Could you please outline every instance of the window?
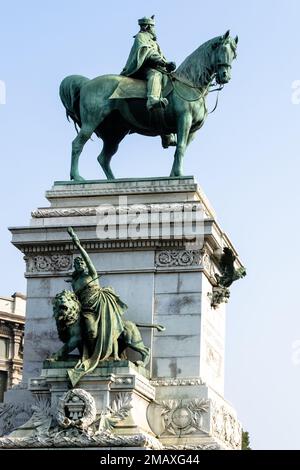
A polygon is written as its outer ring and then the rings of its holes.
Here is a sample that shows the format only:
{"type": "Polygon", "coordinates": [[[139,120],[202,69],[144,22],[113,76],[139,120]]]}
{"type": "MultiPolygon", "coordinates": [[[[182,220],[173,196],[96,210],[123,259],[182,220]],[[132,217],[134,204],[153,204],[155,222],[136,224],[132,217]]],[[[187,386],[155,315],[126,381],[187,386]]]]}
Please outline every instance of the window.
{"type": "Polygon", "coordinates": [[[9,355],[9,342],[7,338],[0,337],[0,359],[7,359],[9,355]]]}
{"type": "Polygon", "coordinates": [[[3,402],[4,397],[4,393],[7,389],[7,372],[3,371],[0,371],[0,402],[3,402]]]}

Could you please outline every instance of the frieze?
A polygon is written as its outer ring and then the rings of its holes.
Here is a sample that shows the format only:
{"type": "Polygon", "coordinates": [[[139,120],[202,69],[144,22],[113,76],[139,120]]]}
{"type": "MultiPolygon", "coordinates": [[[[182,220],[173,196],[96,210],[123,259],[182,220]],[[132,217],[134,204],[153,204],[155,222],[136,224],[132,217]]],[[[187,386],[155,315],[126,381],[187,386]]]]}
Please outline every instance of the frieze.
{"type": "Polygon", "coordinates": [[[53,254],[51,255],[45,255],[27,256],[25,260],[26,264],[27,272],[31,273],[32,272],[54,272],[69,271],[72,267],[72,255],[62,254],[53,254]]]}
{"type": "Polygon", "coordinates": [[[155,258],[155,262],[156,266],[162,267],[183,266],[199,266],[201,263],[201,250],[166,250],[162,251],[157,251],[155,258]]]}
{"type": "Polygon", "coordinates": [[[173,386],[186,386],[203,385],[204,383],[201,378],[166,378],[164,379],[158,379],[152,380],[150,381],[151,385],[156,387],[173,386]]]}

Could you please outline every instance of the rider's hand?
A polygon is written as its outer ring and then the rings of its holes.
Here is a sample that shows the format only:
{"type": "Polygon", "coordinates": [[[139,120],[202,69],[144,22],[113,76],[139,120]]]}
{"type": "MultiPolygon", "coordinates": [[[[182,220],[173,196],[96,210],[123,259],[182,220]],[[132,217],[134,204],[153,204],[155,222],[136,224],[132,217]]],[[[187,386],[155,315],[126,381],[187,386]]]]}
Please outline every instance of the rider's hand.
{"type": "Polygon", "coordinates": [[[168,72],[171,72],[175,70],[176,68],[176,63],[174,62],[169,62],[166,64],[166,68],[168,72]]]}

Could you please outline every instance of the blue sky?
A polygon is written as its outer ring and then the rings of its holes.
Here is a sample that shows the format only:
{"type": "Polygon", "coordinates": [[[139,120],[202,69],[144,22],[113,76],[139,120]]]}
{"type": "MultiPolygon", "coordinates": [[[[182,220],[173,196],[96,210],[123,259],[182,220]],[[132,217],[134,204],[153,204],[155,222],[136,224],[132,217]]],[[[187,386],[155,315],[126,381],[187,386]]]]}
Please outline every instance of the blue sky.
{"type": "MultiPolygon", "coordinates": [[[[74,137],[74,127],[67,122],[58,95],[59,82],[67,75],[74,73],[92,77],[107,73],[118,73],[124,65],[137,27],[136,18],[156,13],[158,40],[166,56],[180,64],[187,55],[205,41],[230,29],[233,36],[239,34],[238,57],[233,65],[231,82],[221,91],[218,109],[210,116],[187,151],[185,161],[185,173],[196,177],[217,212],[219,223],[231,238],[247,268],[248,277],[234,284],[228,310],[226,347],[226,398],[234,404],[245,429],[249,431],[253,447],[259,449],[300,449],[299,422],[300,365],[295,365],[292,359],[294,341],[300,340],[299,289],[299,188],[300,106],[292,103],[292,82],[300,79],[299,49],[300,45],[300,3],[296,0],[256,0],[241,2],[234,0],[207,2],[193,0],[109,2],[72,0],[40,2],[15,0],[10,2],[0,1],[1,39],[0,78],[6,85],[6,105],[0,105],[1,206],[0,251],[2,264],[1,295],[9,295],[16,291],[25,291],[24,264],[21,254],[11,245],[7,226],[27,225],[32,209],[45,205],[44,192],[51,187],[54,180],[68,179],[71,141],[74,137]]],[[[111,162],[116,177],[163,176],[169,174],[172,163],[172,149],[162,151],[159,140],[130,135],[122,142],[119,152],[111,162]]],[[[87,144],[80,165],[82,176],[93,179],[104,178],[96,160],[101,144],[96,138],[87,144]]]]}

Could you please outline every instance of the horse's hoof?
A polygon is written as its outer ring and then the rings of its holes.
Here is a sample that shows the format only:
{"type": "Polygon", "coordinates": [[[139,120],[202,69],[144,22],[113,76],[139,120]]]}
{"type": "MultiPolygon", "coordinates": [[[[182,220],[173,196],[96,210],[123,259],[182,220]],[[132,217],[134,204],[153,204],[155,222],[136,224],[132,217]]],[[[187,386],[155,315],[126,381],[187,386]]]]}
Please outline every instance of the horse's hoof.
{"type": "Polygon", "coordinates": [[[184,172],[178,171],[174,171],[174,172],[172,171],[170,175],[170,177],[175,177],[179,178],[184,176],[183,173],[184,172]]]}
{"type": "Polygon", "coordinates": [[[82,182],[86,181],[84,178],[79,175],[77,176],[76,177],[71,175],[70,178],[70,180],[73,180],[75,182],[82,181],[82,182]]]}

